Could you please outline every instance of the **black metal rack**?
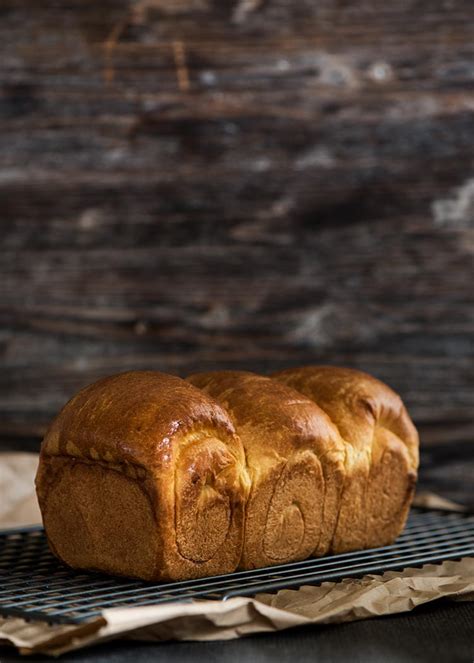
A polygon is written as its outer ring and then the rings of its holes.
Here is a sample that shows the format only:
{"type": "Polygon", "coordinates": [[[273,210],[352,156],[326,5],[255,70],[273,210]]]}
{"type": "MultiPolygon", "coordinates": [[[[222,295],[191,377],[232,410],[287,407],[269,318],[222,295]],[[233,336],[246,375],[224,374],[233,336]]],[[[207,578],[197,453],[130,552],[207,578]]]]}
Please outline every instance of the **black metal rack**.
{"type": "Polygon", "coordinates": [[[107,576],[96,573],[76,572],[62,565],[49,551],[43,529],[39,527],[34,528],[0,531],[0,616],[13,616],[56,623],[81,623],[98,617],[105,608],[139,606],[203,599],[225,600],[234,596],[246,596],[292,587],[372,574],[474,555],[474,516],[434,511],[421,511],[413,509],[403,533],[392,546],[347,553],[264,568],[199,579],[169,583],[150,583],[107,576]]]}

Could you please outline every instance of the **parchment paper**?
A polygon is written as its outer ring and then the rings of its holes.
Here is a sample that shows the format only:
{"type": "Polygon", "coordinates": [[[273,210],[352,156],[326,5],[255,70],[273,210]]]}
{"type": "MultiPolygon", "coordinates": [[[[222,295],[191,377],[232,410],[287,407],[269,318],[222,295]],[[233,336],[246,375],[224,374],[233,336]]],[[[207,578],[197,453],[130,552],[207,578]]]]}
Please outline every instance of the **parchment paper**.
{"type": "MultiPolygon", "coordinates": [[[[296,590],[282,590],[275,594],[261,594],[253,598],[236,597],[225,602],[215,601],[193,601],[185,603],[129,608],[117,608],[103,611],[101,618],[85,625],[75,626],[66,625],[51,626],[38,622],[28,622],[15,618],[0,618],[0,643],[14,645],[23,654],[38,652],[57,655],[112,638],[122,637],[150,640],[226,640],[254,633],[275,631],[306,624],[342,622],[408,611],[421,604],[441,598],[456,600],[474,600],[474,558],[466,558],[459,561],[446,561],[441,564],[406,569],[402,572],[388,572],[380,576],[368,575],[362,578],[325,583],[319,586],[304,586],[296,590]]],[[[40,522],[38,510],[34,496],[33,479],[38,458],[32,454],[2,454],[0,458],[0,527],[28,524],[40,522]]],[[[438,508],[461,508],[431,494],[421,498],[422,505],[438,508]]]]}
{"type": "Polygon", "coordinates": [[[34,478],[38,463],[38,454],[26,453],[2,453],[0,457],[0,528],[4,528],[41,523],[41,518],[34,487],[34,478]]]}

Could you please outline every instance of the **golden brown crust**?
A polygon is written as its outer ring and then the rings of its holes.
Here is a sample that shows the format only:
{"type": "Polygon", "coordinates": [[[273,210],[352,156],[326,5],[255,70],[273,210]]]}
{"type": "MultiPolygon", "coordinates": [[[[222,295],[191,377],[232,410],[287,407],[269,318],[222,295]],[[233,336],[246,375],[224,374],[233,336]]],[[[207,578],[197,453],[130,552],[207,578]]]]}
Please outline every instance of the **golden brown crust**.
{"type": "Polygon", "coordinates": [[[414,490],[418,460],[418,435],[400,399],[390,388],[367,374],[343,368],[311,366],[279,372],[272,379],[245,372],[222,371],[191,376],[187,380],[151,371],[125,373],[98,381],[77,394],[64,408],[52,424],[43,442],[37,478],[37,493],[49,542],[55,554],[72,567],[98,570],[150,580],[183,579],[230,572],[238,566],[249,568],[302,559],[309,556],[388,544],[393,541],[403,528],[414,490]]]}
{"type": "Polygon", "coordinates": [[[43,451],[49,455],[59,455],[118,463],[132,463],[148,468],[156,468],[170,461],[169,450],[174,440],[192,428],[196,421],[211,428],[216,427],[222,434],[230,439],[235,433],[225,411],[209,398],[180,378],[155,371],[133,371],[104,378],[82,389],[67,403],[51,425],[43,443],[43,451]]]}
{"type": "Polygon", "coordinates": [[[217,371],[190,376],[188,380],[220,402],[230,415],[244,446],[252,487],[247,508],[245,538],[241,567],[250,568],[305,558],[314,553],[322,554],[327,551],[335,528],[343,477],[344,448],[337,431],[328,418],[311,400],[275,381],[248,372],[234,371],[217,371]]]}
{"type": "Polygon", "coordinates": [[[180,579],[232,571],[238,565],[243,537],[243,523],[248,484],[243,448],[225,411],[209,397],[181,379],[156,372],[131,372],[107,378],[84,389],[66,405],[51,426],[42,446],[37,481],[37,492],[47,534],[52,547],[65,562],[79,568],[96,568],[120,574],[152,579],[180,579]]]}
{"type": "Polygon", "coordinates": [[[346,444],[346,480],[337,527],[332,547],[335,552],[384,545],[393,541],[403,528],[414,492],[418,462],[418,434],[399,396],[386,385],[368,374],[351,369],[329,366],[308,366],[279,372],[272,377],[314,400],[328,415],[339,431],[346,444]]]}

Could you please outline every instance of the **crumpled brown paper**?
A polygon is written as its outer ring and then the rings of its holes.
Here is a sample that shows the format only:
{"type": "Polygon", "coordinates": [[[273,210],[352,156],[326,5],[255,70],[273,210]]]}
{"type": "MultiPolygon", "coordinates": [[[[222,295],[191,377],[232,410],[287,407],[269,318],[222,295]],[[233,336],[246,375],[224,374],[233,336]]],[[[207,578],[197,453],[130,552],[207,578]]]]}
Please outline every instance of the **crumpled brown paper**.
{"type": "Polygon", "coordinates": [[[459,504],[429,491],[423,491],[421,492],[417,492],[413,501],[413,505],[418,507],[463,513],[467,513],[470,509],[465,505],[459,504]]]}
{"type": "MultiPolygon", "coordinates": [[[[103,611],[102,617],[88,624],[51,626],[38,622],[29,622],[16,618],[0,618],[0,643],[9,643],[25,654],[37,652],[56,655],[113,638],[122,637],[150,640],[224,640],[260,632],[269,632],[306,624],[343,622],[412,610],[417,605],[441,598],[450,598],[454,600],[474,600],[474,558],[465,558],[459,561],[448,560],[441,564],[430,564],[420,568],[409,568],[401,572],[387,572],[381,576],[367,575],[360,579],[346,579],[340,582],[327,582],[317,586],[304,586],[296,590],[282,590],[275,594],[261,594],[253,598],[236,597],[226,601],[201,601],[129,608],[117,608],[103,611]]],[[[6,490],[14,492],[18,478],[21,524],[38,522],[37,506],[32,498],[33,510],[28,514],[24,509],[33,492],[32,480],[37,460],[30,454],[5,454],[0,460],[0,527],[4,518],[11,525],[15,515],[13,494],[8,496],[7,509],[1,506],[6,490]],[[27,484],[32,491],[28,496],[27,484]]]]}
{"type": "Polygon", "coordinates": [[[0,527],[5,528],[40,523],[41,517],[34,488],[34,479],[38,463],[38,455],[31,453],[2,453],[0,457],[0,527]]]}
{"type": "Polygon", "coordinates": [[[104,610],[102,617],[90,624],[77,626],[49,626],[39,623],[27,623],[20,619],[0,619],[0,639],[14,645],[23,653],[39,652],[56,655],[116,637],[150,640],[226,640],[254,633],[275,631],[306,624],[343,622],[412,610],[416,606],[442,597],[460,600],[472,600],[474,596],[474,558],[466,558],[460,561],[447,561],[439,565],[427,565],[420,569],[407,569],[402,573],[388,572],[380,576],[369,575],[361,579],[346,579],[339,583],[331,582],[316,586],[304,586],[297,590],[281,590],[276,595],[262,594],[254,598],[234,598],[227,601],[195,601],[188,603],[104,610]]]}

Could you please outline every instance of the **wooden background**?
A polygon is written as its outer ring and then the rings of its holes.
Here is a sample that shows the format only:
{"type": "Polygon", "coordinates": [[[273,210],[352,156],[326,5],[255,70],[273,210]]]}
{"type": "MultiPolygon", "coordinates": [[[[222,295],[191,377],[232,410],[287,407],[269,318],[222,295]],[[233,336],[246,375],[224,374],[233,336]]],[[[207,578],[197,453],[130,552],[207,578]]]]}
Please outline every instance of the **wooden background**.
{"type": "Polygon", "coordinates": [[[56,0],[2,0],[0,4],[0,204],[2,237],[0,261],[0,438],[34,444],[50,418],[75,390],[102,375],[134,368],[152,368],[182,374],[218,366],[266,371],[307,362],[339,363],[368,369],[403,395],[427,442],[468,441],[473,436],[474,72],[474,9],[472,0],[265,0],[56,0]]]}

